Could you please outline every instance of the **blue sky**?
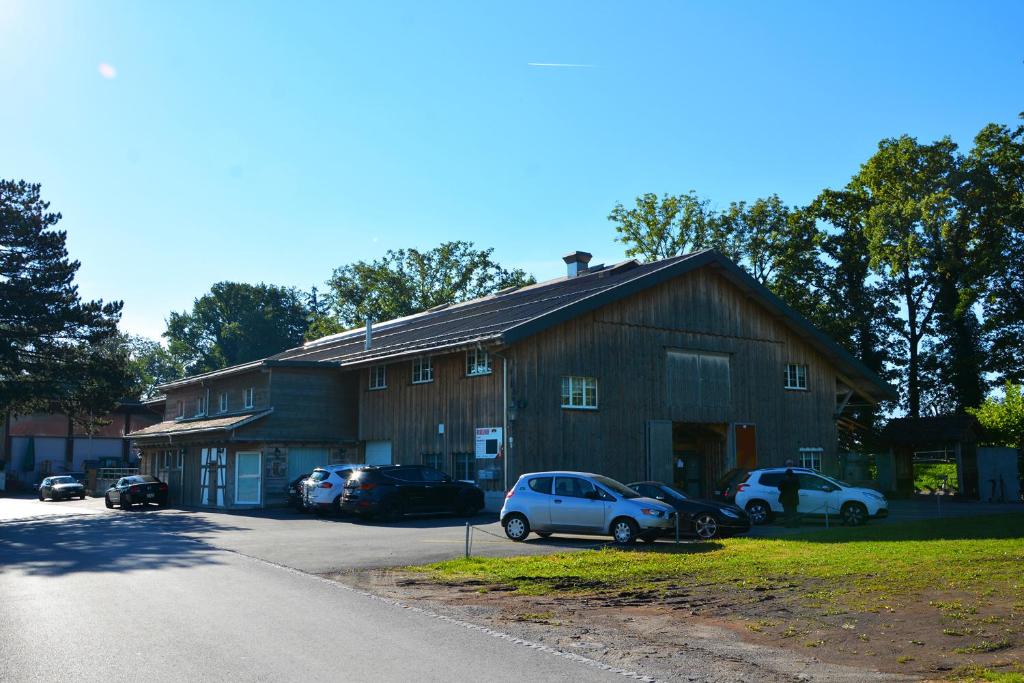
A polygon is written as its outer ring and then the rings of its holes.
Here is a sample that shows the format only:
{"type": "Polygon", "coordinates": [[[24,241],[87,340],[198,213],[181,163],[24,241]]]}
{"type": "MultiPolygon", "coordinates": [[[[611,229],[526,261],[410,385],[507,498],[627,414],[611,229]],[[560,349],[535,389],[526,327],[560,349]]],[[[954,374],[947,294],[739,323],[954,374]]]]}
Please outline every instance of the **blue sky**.
{"type": "Polygon", "coordinates": [[[719,205],[776,192],[791,205],[808,201],[823,187],[843,185],[881,138],[907,133],[928,141],[949,133],[963,146],[987,122],[1013,123],[1024,105],[1024,3],[814,3],[300,2],[62,2],[2,0],[0,9],[0,177],[39,181],[54,208],[62,212],[83,296],[125,300],[124,329],[157,338],[170,310],[184,310],[216,280],[264,281],[307,289],[326,280],[334,267],[406,246],[428,248],[451,238],[493,247],[500,262],[523,267],[542,279],[563,273],[560,255],[579,248],[593,252],[597,261],[615,261],[624,254],[606,217],[613,205],[644,192],[696,191],[719,205]],[[530,66],[539,63],[581,64],[576,67],[530,66]]]}

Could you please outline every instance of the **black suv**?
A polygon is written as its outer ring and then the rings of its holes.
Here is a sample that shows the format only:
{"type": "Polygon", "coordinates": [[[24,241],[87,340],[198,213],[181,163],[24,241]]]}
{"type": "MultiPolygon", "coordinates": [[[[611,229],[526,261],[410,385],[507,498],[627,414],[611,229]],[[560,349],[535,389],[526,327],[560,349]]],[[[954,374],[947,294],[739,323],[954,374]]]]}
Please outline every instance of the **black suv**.
{"type": "Polygon", "coordinates": [[[483,491],[471,483],[453,480],[450,476],[431,467],[415,465],[393,465],[389,466],[366,466],[352,473],[345,483],[341,506],[342,510],[364,517],[379,517],[385,519],[395,519],[409,513],[434,513],[447,512],[465,516],[474,515],[484,507],[483,491]]]}

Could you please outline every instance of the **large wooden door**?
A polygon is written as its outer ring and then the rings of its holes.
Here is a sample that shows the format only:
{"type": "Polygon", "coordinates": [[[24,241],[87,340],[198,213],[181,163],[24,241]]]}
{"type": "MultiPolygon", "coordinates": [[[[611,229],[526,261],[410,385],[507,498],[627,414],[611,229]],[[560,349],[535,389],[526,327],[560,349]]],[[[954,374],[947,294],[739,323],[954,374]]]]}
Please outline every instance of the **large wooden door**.
{"type": "Polygon", "coordinates": [[[224,507],[224,494],[226,486],[226,448],[203,448],[201,452],[201,458],[200,462],[201,468],[201,506],[224,507]]]}
{"type": "Polygon", "coordinates": [[[736,466],[741,468],[750,469],[755,469],[757,466],[757,454],[756,431],[755,425],[749,424],[736,424],[734,430],[735,440],[736,466]]]}

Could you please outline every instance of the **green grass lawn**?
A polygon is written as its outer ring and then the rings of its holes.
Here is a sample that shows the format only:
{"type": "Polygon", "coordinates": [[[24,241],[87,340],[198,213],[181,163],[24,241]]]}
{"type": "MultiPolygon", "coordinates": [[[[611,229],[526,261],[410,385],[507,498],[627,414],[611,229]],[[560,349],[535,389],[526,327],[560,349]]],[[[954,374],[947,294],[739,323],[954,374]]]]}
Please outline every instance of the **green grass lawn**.
{"type": "Polygon", "coordinates": [[[656,590],[681,583],[714,584],[761,590],[797,582],[814,584],[824,600],[844,598],[843,603],[860,602],[861,606],[924,591],[960,592],[981,597],[994,591],[1009,591],[1024,612],[1024,514],[1006,514],[897,524],[878,522],[857,528],[842,528],[781,539],[734,538],[712,543],[667,544],[623,550],[611,549],[507,558],[478,558],[460,559],[414,568],[441,582],[482,582],[512,587],[525,594],[580,593],[614,590],[656,590]]]}

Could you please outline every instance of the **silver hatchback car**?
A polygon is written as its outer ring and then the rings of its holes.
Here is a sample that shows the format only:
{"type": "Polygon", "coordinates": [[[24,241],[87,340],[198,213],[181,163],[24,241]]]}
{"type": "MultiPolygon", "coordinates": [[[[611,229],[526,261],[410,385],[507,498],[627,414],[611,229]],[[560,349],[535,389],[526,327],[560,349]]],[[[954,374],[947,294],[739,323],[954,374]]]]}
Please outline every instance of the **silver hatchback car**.
{"type": "Polygon", "coordinates": [[[555,532],[588,535],[610,535],[617,544],[628,545],[639,539],[650,542],[674,526],[674,509],[659,501],[645,497],[615,480],[597,474],[569,471],[525,473],[508,493],[500,513],[500,519],[507,536],[514,541],[524,541],[531,531],[544,538],[555,532]]]}

